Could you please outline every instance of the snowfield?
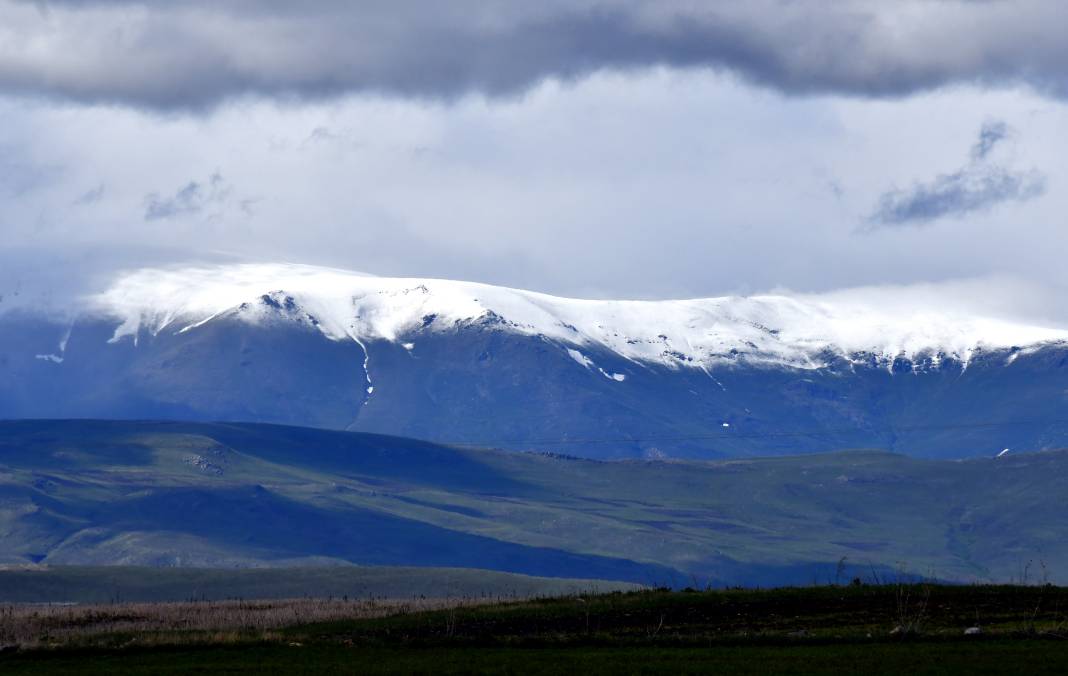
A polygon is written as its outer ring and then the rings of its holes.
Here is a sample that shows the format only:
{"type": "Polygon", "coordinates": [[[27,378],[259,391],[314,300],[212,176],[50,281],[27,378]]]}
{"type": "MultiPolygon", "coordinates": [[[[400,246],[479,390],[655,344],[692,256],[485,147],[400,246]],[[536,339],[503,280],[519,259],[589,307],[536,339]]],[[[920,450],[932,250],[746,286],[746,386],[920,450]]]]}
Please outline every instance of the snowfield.
{"type": "Polygon", "coordinates": [[[1068,340],[1068,330],[1020,323],[880,294],[766,295],[659,301],[580,300],[476,283],[432,279],[375,277],[343,270],[290,264],[240,264],[228,266],[144,269],[122,274],[103,292],[88,299],[88,311],[121,320],[113,340],[136,337],[139,332],[191,331],[219,316],[232,316],[254,324],[300,316],[332,340],[388,340],[412,349],[420,332],[453,330],[464,323],[491,321],[501,330],[546,337],[571,349],[574,360],[590,369],[594,365],[582,348],[607,349],[635,362],[705,369],[737,361],[811,369],[824,366],[833,355],[859,363],[891,364],[896,358],[940,360],[949,357],[967,363],[976,350],[1022,348],[1068,340]]]}

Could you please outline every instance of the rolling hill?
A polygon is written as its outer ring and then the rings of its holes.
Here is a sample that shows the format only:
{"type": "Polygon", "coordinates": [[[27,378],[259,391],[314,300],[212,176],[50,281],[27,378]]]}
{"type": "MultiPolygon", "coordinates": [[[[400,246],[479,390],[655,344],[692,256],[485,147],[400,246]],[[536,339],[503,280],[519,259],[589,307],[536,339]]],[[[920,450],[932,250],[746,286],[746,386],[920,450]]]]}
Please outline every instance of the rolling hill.
{"type": "Polygon", "coordinates": [[[1065,580],[1068,563],[1062,500],[1068,493],[1068,453],[1057,451],[962,461],[922,460],[874,450],[723,461],[598,461],[564,456],[451,447],[394,437],[258,424],[92,421],[19,421],[0,423],[0,562],[9,564],[273,567],[345,564],[479,568],[541,576],[624,580],[646,584],[807,584],[843,576],[886,577],[903,571],[949,580],[1065,580]]]}

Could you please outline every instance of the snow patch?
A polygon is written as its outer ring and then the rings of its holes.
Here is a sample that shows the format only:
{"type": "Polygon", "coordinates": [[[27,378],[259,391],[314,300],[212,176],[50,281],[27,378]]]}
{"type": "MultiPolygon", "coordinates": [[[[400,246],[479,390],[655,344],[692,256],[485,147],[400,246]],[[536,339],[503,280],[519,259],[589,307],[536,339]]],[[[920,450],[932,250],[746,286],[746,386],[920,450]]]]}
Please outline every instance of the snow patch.
{"type": "Polygon", "coordinates": [[[60,364],[64,362],[65,354],[73,329],[73,322],[68,328],[58,344],[59,354],[39,354],[35,355],[35,359],[52,362],[53,363],[60,364]]]}
{"type": "MultiPolygon", "coordinates": [[[[923,298],[905,290],[860,290],[820,295],[765,295],[658,301],[579,300],[475,283],[430,279],[378,278],[335,269],[285,264],[244,264],[210,267],[143,269],[122,275],[103,293],[91,298],[91,309],[121,322],[111,341],[146,330],[153,335],[168,326],[185,331],[223,312],[282,290],[323,335],[333,340],[386,340],[406,345],[417,333],[450,331],[469,323],[491,323],[496,329],[609,352],[639,365],[660,365],[671,369],[700,368],[711,376],[710,369],[741,363],[809,369],[821,368],[837,357],[855,365],[873,364],[891,370],[895,357],[910,360],[931,359],[934,366],[949,358],[966,365],[979,351],[1068,342],[1068,330],[1034,325],[967,312],[936,297],[923,298]]],[[[263,311],[236,314],[239,319],[255,324],[279,313],[263,307],[263,311]]],[[[567,350],[572,359],[590,369],[595,365],[579,349],[567,350]]]]}
{"type": "Polygon", "coordinates": [[[73,324],[71,324],[66,331],[64,335],[61,339],[59,343],[59,349],[61,355],[65,354],[73,329],[73,324]]]}
{"type": "Polygon", "coordinates": [[[368,396],[368,398],[364,400],[363,404],[366,405],[374,391],[374,387],[371,378],[369,367],[369,352],[365,344],[357,335],[350,333],[351,339],[358,344],[363,351],[364,354],[363,367],[365,373],[366,385],[365,391],[368,396]]]}
{"type": "Polygon", "coordinates": [[[1010,365],[1016,361],[1019,357],[1023,357],[1031,355],[1035,353],[1040,349],[1041,345],[1032,345],[1028,347],[1019,347],[1013,346],[1011,353],[1006,359],[1005,364],[1010,365]]]}
{"type": "Polygon", "coordinates": [[[578,363],[588,369],[594,366],[594,362],[577,350],[569,348],[567,351],[571,358],[578,363]]]}

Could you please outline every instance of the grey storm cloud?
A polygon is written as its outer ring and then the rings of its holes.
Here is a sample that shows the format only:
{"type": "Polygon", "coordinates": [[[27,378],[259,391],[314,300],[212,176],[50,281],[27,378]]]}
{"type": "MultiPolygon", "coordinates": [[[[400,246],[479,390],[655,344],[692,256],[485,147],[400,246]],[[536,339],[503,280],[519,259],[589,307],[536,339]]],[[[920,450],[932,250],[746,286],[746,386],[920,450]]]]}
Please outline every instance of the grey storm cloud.
{"type": "Polygon", "coordinates": [[[991,161],[991,154],[997,145],[1010,135],[1011,129],[1002,120],[983,124],[971,152],[971,161],[964,167],[952,173],[940,175],[928,183],[916,183],[908,190],[891,190],[882,195],[868,223],[874,227],[890,226],[921,225],[944,217],[958,217],[985,210],[1004,202],[1029,200],[1044,194],[1046,187],[1046,177],[1036,170],[1012,171],[991,161]]]}
{"type": "Polygon", "coordinates": [[[147,195],[145,201],[146,206],[144,217],[146,221],[160,220],[200,214],[208,207],[225,201],[229,194],[229,189],[220,174],[215,173],[205,182],[191,181],[179,189],[170,197],[162,197],[157,194],[147,195]]]}
{"type": "Polygon", "coordinates": [[[104,197],[106,185],[102,183],[95,187],[85,192],[72,202],[74,205],[83,206],[95,204],[99,202],[104,197]]]}
{"type": "Polygon", "coordinates": [[[973,160],[983,160],[991,153],[998,144],[1009,136],[1010,130],[1007,124],[1003,121],[988,121],[981,127],[977,141],[973,146],[971,153],[973,160]]]}
{"type": "Polygon", "coordinates": [[[1068,10],[1062,3],[1027,0],[1012,2],[962,0],[881,2],[868,0],[816,3],[764,0],[695,3],[689,0],[548,0],[534,4],[500,0],[320,2],[171,0],[0,0],[0,91],[166,109],[197,109],[239,96],[322,98],[364,92],[443,100],[474,92],[495,96],[517,93],[547,78],[574,79],[602,70],[628,70],[658,66],[719,69],[788,93],[836,93],[854,96],[897,96],[956,83],[1027,85],[1053,97],[1068,97],[1068,42],[1062,38],[1068,10]]]}

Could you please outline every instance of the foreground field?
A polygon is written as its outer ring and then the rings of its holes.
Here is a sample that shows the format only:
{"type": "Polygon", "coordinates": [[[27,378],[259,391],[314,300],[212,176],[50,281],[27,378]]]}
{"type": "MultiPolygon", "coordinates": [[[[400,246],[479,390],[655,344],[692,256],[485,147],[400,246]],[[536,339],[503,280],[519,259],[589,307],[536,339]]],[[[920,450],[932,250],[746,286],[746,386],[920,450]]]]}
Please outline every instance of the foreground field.
{"type": "Polygon", "coordinates": [[[942,675],[946,674],[997,675],[1008,674],[1061,675],[1068,660],[1068,642],[1029,640],[958,643],[909,643],[838,645],[727,646],[707,648],[614,648],[610,647],[552,648],[387,648],[355,649],[332,646],[293,647],[273,645],[200,649],[59,655],[41,659],[14,658],[4,663],[5,674],[177,674],[181,673],[336,674],[472,674],[550,674],[571,673],[594,674],[735,674],[742,675],[791,674],[942,675]]]}
{"type": "Polygon", "coordinates": [[[649,591],[489,604],[438,603],[421,606],[352,606],[350,616],[334,608],[324,615],[293,613],[294,624],[287,626],[238,626],[216,634],[175,624],[150,630],[96,631],[83,615],[58,613],[51,631],[65,638],[38,641],[38,647],[0,655],[0,671],[7,673],[181,673],[199,670],[214,673],[557,673],[562,670],[595,673],[844,673],[1062,673],[1068,661],[1068,589],[1053,587],[956,587],[913,584],[768,590],[688,591],[649,591]]]}
{"type": "Polygon", "coordinates": [[[0,566],[0,603],[61,604],[105,604],[188,601],[219,601],[239,599],[345,598],[352,599],[418,599],[433,598],[497,600],[634,590],[640,586],[624,582],[539,577],[477,569],[383,566],[334,566],[224,569],[216,568],[159,568],[128,566],[32,566],[0,566]]]}
{"type": "Polygon", "coordinates": [[[340,599],[295,599],[209,602],[125,603],[100,605],[11,605],[0,608],[0,646],[23,649],[37,648],[122,647],[202,644],[211,645],[279,640],[284,630],[292,626],[312,622],[345,621],[393,616],[441,608],[461,608],[487,602],[473,599],[360,600],[344,598],[340,599]]]}

